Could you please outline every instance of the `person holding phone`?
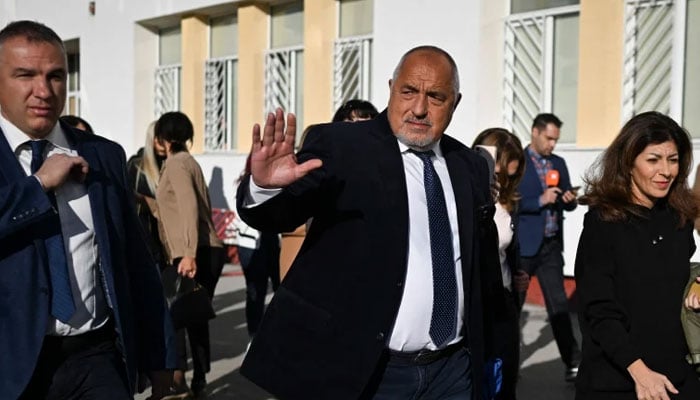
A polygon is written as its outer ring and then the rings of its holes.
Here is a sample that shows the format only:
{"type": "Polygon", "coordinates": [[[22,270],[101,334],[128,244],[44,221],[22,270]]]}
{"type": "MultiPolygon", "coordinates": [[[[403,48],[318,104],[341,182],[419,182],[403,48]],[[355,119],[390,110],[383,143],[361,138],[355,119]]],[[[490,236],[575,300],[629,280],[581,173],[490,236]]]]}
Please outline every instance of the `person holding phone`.
{"type": "Polygon", "coordinates": [[[564,287],[563,264],[563,211],[573,211],[577,205],[577,193],[572,187],[564,159],[552,153],[560,136],[561,120],[553,114],[540,114],[534,119],[531,132],[531,142],[525,149],[525,174],[517,190],[521,196],[518,206],[518,230],[522,268],[531,276],[536,275],[542,290],[552,331],[565,367],[565,381],[575,381],[581,356],[579,346],[573,332],[569,311],[568,301],[564,287]]]}

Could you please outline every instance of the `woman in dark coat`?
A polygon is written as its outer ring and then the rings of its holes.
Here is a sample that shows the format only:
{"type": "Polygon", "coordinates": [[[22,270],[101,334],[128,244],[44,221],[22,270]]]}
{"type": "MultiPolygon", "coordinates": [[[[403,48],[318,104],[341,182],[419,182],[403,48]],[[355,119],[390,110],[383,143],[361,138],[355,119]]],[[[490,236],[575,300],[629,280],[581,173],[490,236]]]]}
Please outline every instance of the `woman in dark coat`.
{"type": "Polygon", "coordinates": [[[583,356],[576,383],[576,400],[639,399],[700,399],[700,384],[697,376],[685,359],[688,350],[683,333],[680,318],[684,289],[690,274],[689,260],[696,248],[692,233],[697,207],[688,185],[687,179],[692,159],[689,135],[671,118],[656,112],[645,112],[631,119],[603,154],[586,179],[587,187],[582,203],[591,207],[586,215],[577,253],[575,272],[581,311],[579,316],[583,339],[583,356]]]}

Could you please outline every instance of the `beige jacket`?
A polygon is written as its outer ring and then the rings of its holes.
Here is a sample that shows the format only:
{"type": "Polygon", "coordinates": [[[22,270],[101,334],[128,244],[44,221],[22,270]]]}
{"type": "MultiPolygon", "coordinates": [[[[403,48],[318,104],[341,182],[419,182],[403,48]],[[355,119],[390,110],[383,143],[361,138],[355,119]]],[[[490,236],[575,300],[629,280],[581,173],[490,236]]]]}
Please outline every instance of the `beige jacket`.
{"type": "Polygon", "coordinates": [[[156,201],[155,214],[158,221],[160,237],[163,243],[168,258],[171,262],[177,258],[186,256],[196,257],[197,248],[202,246],[217,247],[224,247],[217,235],[211,218],[211,205],[206,182],[200,167],[196,160],[186,150],[169,156],[164,162],[156,194],[156,201]]]}

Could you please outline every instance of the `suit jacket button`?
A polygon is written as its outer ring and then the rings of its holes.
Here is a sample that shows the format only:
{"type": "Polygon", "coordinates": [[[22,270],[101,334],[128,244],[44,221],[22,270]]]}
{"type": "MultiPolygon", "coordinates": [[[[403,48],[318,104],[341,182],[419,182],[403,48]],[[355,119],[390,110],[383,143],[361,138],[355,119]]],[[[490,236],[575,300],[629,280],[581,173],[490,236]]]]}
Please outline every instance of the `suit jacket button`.
{"type": "Polygon", "coordinates": [[[385,336],[383,332],[379,332],[376,337],[377,340],[379,341],[383,340],[385,336]]]}
{"type": "Polygon", "coordinates": [[[397,282],[397,287],[401,287],[403,286],[403,282],[402,281],[398,281],[400,282],[397,282]]]}

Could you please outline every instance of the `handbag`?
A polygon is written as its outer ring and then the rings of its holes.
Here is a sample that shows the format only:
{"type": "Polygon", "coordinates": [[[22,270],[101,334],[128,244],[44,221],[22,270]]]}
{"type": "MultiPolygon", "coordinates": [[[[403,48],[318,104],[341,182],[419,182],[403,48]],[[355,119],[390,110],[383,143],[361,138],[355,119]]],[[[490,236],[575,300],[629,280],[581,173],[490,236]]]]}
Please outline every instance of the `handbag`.
{"type": "Polygon", "coordinates": [[[169,307],[172,321],[176,330],[187,326],[191,324],[202,323],[217,317],[206,289],[193,279],[181,276],[177,271],[177,268],[173,266],[168,266],[161,272],[161,278],[163,285],[165,297],[169,307]]]}

